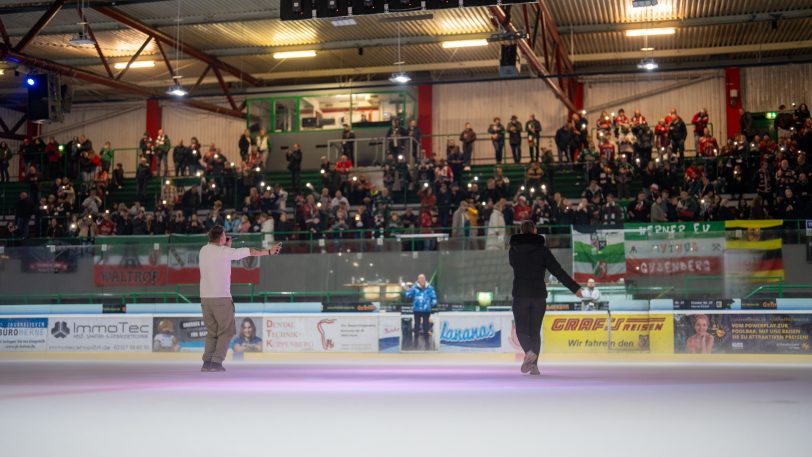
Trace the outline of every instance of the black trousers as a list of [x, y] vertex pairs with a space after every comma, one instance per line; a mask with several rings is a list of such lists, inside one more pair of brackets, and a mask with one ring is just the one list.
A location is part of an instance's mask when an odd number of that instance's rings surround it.
[[414, 312], [415, 323], [414, 324], [414, 333], [428, 335], [430, 330], [430, 312]]
[[546, 298], [538, 298], [514, 297], [512, 309], [513, 313], [517, 336], [521, 346], [525, 353], [531, 351], [539, 355], [541, 347], [541, 330], [543, 318], [546, 311]]

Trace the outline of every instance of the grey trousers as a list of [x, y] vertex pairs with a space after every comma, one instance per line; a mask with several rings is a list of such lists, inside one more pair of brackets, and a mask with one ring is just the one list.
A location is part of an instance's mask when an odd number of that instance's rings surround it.
[[201, 298], [201, 304], [204, 322], [207, 329], [207, 334], [205, 342], [205, 350], [202, 359], [206, 361], [221, 363], [225, 360], [230, 342], [235, 334], [235, 308], [231, 298]]

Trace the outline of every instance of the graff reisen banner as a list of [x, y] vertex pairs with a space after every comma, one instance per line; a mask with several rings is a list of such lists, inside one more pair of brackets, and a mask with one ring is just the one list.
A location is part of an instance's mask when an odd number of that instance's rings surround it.
[[[671, 314], [623, 313], [612, 313], [611, 322], [607, 313], [599, 311], [594, 312], [576, 313], [565, 312], [549, 313], [545, 316], [543, 324], [543, 353], [605, 353], [610, 351], [619, 352], [673, 353], [673, 322]], [[609, 333], [611, 323], [611, 345]]]

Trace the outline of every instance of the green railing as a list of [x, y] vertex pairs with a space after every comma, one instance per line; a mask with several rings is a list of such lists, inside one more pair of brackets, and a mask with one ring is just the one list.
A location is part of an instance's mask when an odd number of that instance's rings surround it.
[[57, 305], [79, 303], [84, 304], [105, 304], [117, 302], [122, 304], [133, 303], [150, 303], [155, 301], [144, 301], [144, 298], [152, 297], [156, 298], [160, 297], [164, 303], [193, 303], [185, 296], [175, 292], [118, 292], [116, 293], [66, 293], [44, 294], [4, 295], [0, 298], [0, 304], [7, 304], [9, 303], [30, 305], [31, 304], [55, 304]]
[[750, 299], [762, 293], [776, 294], [778, 298], [784, 298], [784, 292], [787, 290], [807, 290], [812, 291], [812, 285], [807, 285], [785, 284], [782, 281], [777, 284], [769, 285], [764, 285], [757, 287], [743, 297], [743, 299]]

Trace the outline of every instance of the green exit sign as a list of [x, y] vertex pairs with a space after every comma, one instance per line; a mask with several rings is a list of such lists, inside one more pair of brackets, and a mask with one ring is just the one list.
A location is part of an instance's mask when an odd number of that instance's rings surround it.
[[766, 114], [766, 118], [769, 119], [775, 119], [777, 115], [777, 113], [775, 112], [767, 112]]

